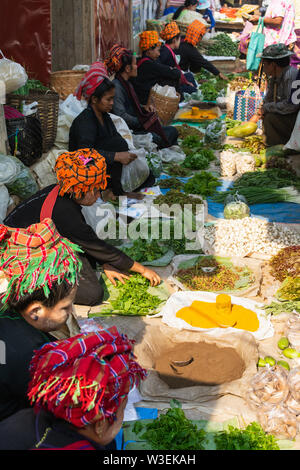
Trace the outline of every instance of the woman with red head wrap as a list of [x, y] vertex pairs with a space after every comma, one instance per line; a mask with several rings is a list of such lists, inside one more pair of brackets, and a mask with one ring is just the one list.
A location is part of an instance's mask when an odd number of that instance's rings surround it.
[[48, 343], [36, 351], [30, 366], [31, 381], [28, 388], [28, 397], [34, 409], [23, 410], [0, 424], [0, 449], [53, 449], [76, 450], [101, 450], [112, 441], [121, 428], [128, 395], [132, 388], [145, 378], [147, 372], [138, 365], [132, 352], [132, 343], [114, 327], [107, 330], [100, 330], [94, 333], [83, 334], [61, 341]]

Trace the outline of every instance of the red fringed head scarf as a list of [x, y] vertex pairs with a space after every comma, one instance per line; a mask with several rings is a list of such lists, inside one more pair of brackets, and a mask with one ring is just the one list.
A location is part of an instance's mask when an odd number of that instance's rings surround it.
[[146, 371], [139, 366], [132, 352], [132, 342], [126, 336], [119, 333], [115, 326], [105, 330], [100, 330], [95, 333], [83, 334], [64, 340], [45, 344], [35, 354], [30, 365], [31, 380], [28, 390], [28, 398], [36, 410], [42, 408], [51, 412], [57, 417], [65, 420], [79, 428], [97, 421], [107, 419], [112, 423], [120, 405], [126, 398], [131, 389], [146, 377]]
[[79, 85], [74, 94], [78, 100], [84, 98], [88, 101], [93, 94], [97, 88], [102, 83], [105, 78], [108, 78], [108, 74], [105, 65], [101, 62], [97, 61], [92, 64], [81, 81]]
[[107, 178], [109, 177], [106, 172], [107, 167], [105, 158], [99, 154], [95, 149], [81, 149], [73, 152], [67, 152], [59, 155], [56, 161], [55, 168], [56, 174], [60, 188], [59, 196], [63, 196], [66, 194], [74, 195], [78, 198], [82, 197], [89, 191], [95, 189], [104, 190], [107, 186]]

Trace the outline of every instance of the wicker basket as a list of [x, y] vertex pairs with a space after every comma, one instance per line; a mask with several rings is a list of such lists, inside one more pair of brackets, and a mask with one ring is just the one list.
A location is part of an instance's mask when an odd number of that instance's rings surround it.
[[155, 20], [147, 20], [146, 23], [146, 30], [151, 31], [157, 31], [159, 35], [160, 33], [164, 28], [166, 24], [166, 22]]
[[17, 109], [22, 113], [23, 101], [27, 105], [35, 101], [38, 101], [37, 115], [40, 120], [41, 124], [43, 139], [43, 152], [47, 152], [52, 148], [56, 138], [58, 121], [59, 99], [59, 95], [55, 92], [50, 90], [45, 93], [44, 92], [32, 90], [28, 95], [11, 94], [7, 95], [7, 104]]
[[64, 101], [69, 95], [74, 93], [80, 82], [84, 76], [86, 72], [81, 70], [80, 71], [70, 70], [62, 70], [64, 71], [59, 71], [51, 73], [50, 82], [50, 88], [58, 93], [60, 98]]
[[168, 97], [161, 95], [157, 93], [152, 89], [151, 89], [149, 102], [152, 101], [155, 107], [160, 120], [163, 125], [168, 125], [172, 120], [176, 114], [178, 110], [180, 100], [180, 96], [177, 92], [177, 98], [172, 97]]

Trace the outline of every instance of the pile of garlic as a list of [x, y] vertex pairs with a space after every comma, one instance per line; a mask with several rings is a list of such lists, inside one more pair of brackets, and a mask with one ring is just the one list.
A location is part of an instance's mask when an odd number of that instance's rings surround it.
[[274, 255], [278, 253], [281, 248], [300, 244], [300, 233], [276, 223], [270, 223], [260, 219], [249, 217], [236, 220], [227, 220], [221, 219], [211, 226], [204, 227], [204, 239], [212, 248], [215, 253], [222, 256], [239, 256], [243, 257], [255, 253], [261, 253], [265, 255]]

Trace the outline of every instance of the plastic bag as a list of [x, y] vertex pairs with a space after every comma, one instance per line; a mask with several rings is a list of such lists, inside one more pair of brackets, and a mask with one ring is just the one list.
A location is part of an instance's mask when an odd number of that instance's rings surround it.
[[4, 184], [9, 183], [15, 180], [19, 171], [18, 166], [16, 160], [12, 158], [9, 156], [4, 155], [0, 155], [0, 184]]
[[38, 186], [29, 168], [26, 167], [18, 158], [11, 156], [0, 155], [0, 167], [6, 164], [10, 165], [10, 168], [16, 168], [17, 173], [11, 176], [7, 182], [5, 183], [8, 189], [10, 194], [16, 194], [20, 199], [24, 200], [30, 197], [38, 191]]
[[220, 162], [221, 176], [226, 177], [230, 177], [235, 175], [236, 171], [236, 156], [234, 151], [226, 150], [228, 151], [224, 151], [220, 152]]
[[148, 152], [156, 152], [158, 148], [156, 144], [153, 141], [153, 137], [151, 133], [148, 133], [144, 134], [132, 134], [134, 147], [137, 149], [143, 148], [144, 149]]
[[163, 163], [180, 163], [184, 161], [186, 157], [185, 153], [182, 150], [179, 146], [174, 145], [170, 147], [162, 149], [159, 151]]
[[226, 138], [226, 122], [222, 121], [215, 120], [207, 126], [205, 133], [204, 139], [205, 143], [210, 144], [208, 143], [222, 144]]
[[6, 95], [17, 90], [26, 84], [28, 77], [26, 73], [24, 68], [19, 64], [6, 58], [0, 49], [0, 55], [2, 55], [2, 59], [0, 59], [0, 80], [5, 83], [6, 91]]
[[150, 174], [150, 170], [147, 162], [144, 149], [140, 149], [138, 150], [134, 150], [134, 152], [138, 157], [133, 161], [127, 165], [123, 165], [122, 168], [121, 183], [122, 187], [125, 192], [132, 192], [144, 183]]
[[126, 141], [128, 145], [129, 150], [135, 150], [135, 146], [133, 140], [133, 136], [131, 131], [126, 123], [124, 119], [119, 116], [109, 113], [111, 114], [109, 114], [118, 132]]
[[227, 199], [224, 209], [224, 215], [225, 219], [240, 219], [251, 216], [250, 215], [250, 210], [248, 206], [244, 200], [241, 200], [242, 197], [238, 195], [238, 193], [234, 194], [236, 195], [232, 195], [233, 200], [228, 201]]
[[300, 317], [298, 314], [290, 315], [287, 324], [288, 328], [286, 334], [287, 337], [291, 346], [296, 349], [300, 349]]
[[236, 170], [239, 175], [241, 175], [247, 172], [251, 172], [255, 171], [256, 167], [255, 159], [253, 155], [251, 153], [245, 152], [240, 152], [236, 154], [236, 160], [235, 158], [236, 164]]
[[291, 395], [299, 404], [300, 402], [300, 367], [297, 367], [292, 369], [289, 373], [288, 378], [288, 383]]
[[152, 90], [156, 93], [165, 97], [177, 98], [177, 93], [175, 88], [171, 86], [167, 85], [163, 86], [157, 84], [152, 87]]
[[285, 405], [289, 411], [297, 416], [300, 415], [300, 401], [295, 400], [291, 394], [290, 393], [285, 403]]
[[9, 205], [10, 198], [9, 193], [5, 185], [1, 184], [0, 187], [0, 223], [3, 223], [7, 213], [7, 209]]
[[267, 367], [258, 371], [251, 379], [246, 397], [249, 407], [255, 410], [264, 405], [268, 406], [277, 405], [285, 401], [289, 393], [289, 389], [287, 379], [287, 372], [279, 366], [270, 367], [266, 366]]
[[258, 418], [261, 425], [264, 431], [276, 436], [277, 438], [286, 439], [293, 439], [296, 437], [298, 426], [297, 420], [295, 414], [290, 412], [287, 408], [281, 405], [277, 405], [272, 407], [264, 406], [259, 410], [258, 414]]

